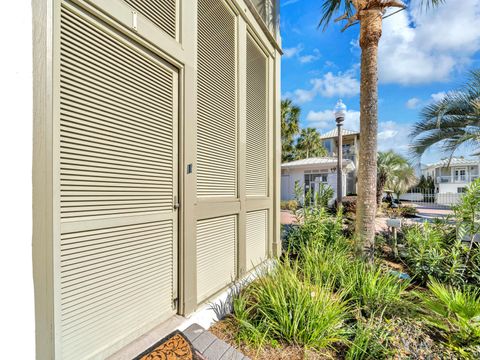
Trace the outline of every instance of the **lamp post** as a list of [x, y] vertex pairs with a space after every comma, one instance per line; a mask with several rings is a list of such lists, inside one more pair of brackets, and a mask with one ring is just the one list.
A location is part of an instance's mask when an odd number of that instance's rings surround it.
[[342, 161], [343, 155], [342, 133], [341, 128], [345, 119], [347, 109], [345, 105], [340, 98], [337, 103], [334, 109], [334, 112], [337, 125], [337, 134], [338, 138], [337, 141], [338, 145], [337, 154], [337, 207], [342, 203], [343, 194], [343, 186], [342, 182], [343, 178], [342, 173]]

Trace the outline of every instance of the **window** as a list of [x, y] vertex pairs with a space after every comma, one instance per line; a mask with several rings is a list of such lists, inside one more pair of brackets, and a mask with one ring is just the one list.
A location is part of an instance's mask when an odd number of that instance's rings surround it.
[[454, 171], [455, 175], [455, 181], [461, 182], [466, 181], [466, 169], [457, 169]]
[[305, 186], [305, 196], [311, 188], [312, 193], [313, 192], [315, 191], [315, 183], [321, 183], [319, 182], [326, 183], [327, 181], [327, 174], [304, 174]]
[[457, 193], [466, 193], [466, 187], [460, 187], [458, 188], [457, 189]]

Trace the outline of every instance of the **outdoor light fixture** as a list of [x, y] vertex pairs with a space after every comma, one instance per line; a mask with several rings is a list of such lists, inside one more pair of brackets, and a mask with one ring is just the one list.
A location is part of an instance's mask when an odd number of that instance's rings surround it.
[[338, 137], [337, 142], [338, 146], [337, 153], [337, 207], [341, 204], [343, 196], [342, 191], [343, 193], [342, 176], [342, 160], [343, 154], [342, 147], [343, 149], [342, 138], [342, 133], [341, 128], [345, 119], [347, 108], [340, 98], [334, 108], [334, 112], [337, 125], [337, 135]]

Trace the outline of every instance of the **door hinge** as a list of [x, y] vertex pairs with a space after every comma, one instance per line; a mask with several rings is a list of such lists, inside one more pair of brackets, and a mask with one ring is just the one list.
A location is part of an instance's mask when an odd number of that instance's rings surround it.
[[178, 298], [174, 298], [173, 300], [172, 298], [172, 309], [177, 309], [178, 307]]

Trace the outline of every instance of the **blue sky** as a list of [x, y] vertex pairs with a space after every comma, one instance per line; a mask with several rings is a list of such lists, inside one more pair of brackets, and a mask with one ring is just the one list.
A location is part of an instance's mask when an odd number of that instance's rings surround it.
[[[439, 8], [426, 12], [420, 10], [419, 0], [411, 0], [408, 9], [385, 19], [379, 50], [379, 150], [394, 149], [407, 155], [409, 141], [408, 134], [413, 123], [418, 120], [418, 114], [423, 106], [462, 85], [471, 69], [480, 68], [480, 0], [448, 0]], [[358, 24], [341, 33], [342, 24], [331, 24], [325, 32], [317, 28], [323, 0], [281, 0], [281, 31], [284, 54], [282, 62], [282, 96], [292, 98], [302, 109], [301, 121], [303, 126], [315, 127], [322, 133], [335, 127], [332, 110], [338, 98], [342, 98], [349, 108], [345, 124], [346, 128], [357, 130], [359, 125], [359, 82], [360, 50], [358, 46]], [[446, 156], [437, 149], [432, 149], [421, 158], [423, 163], [432, 162]], [[462, 149], [457, 155], [468, 155], [472, 149]]]

